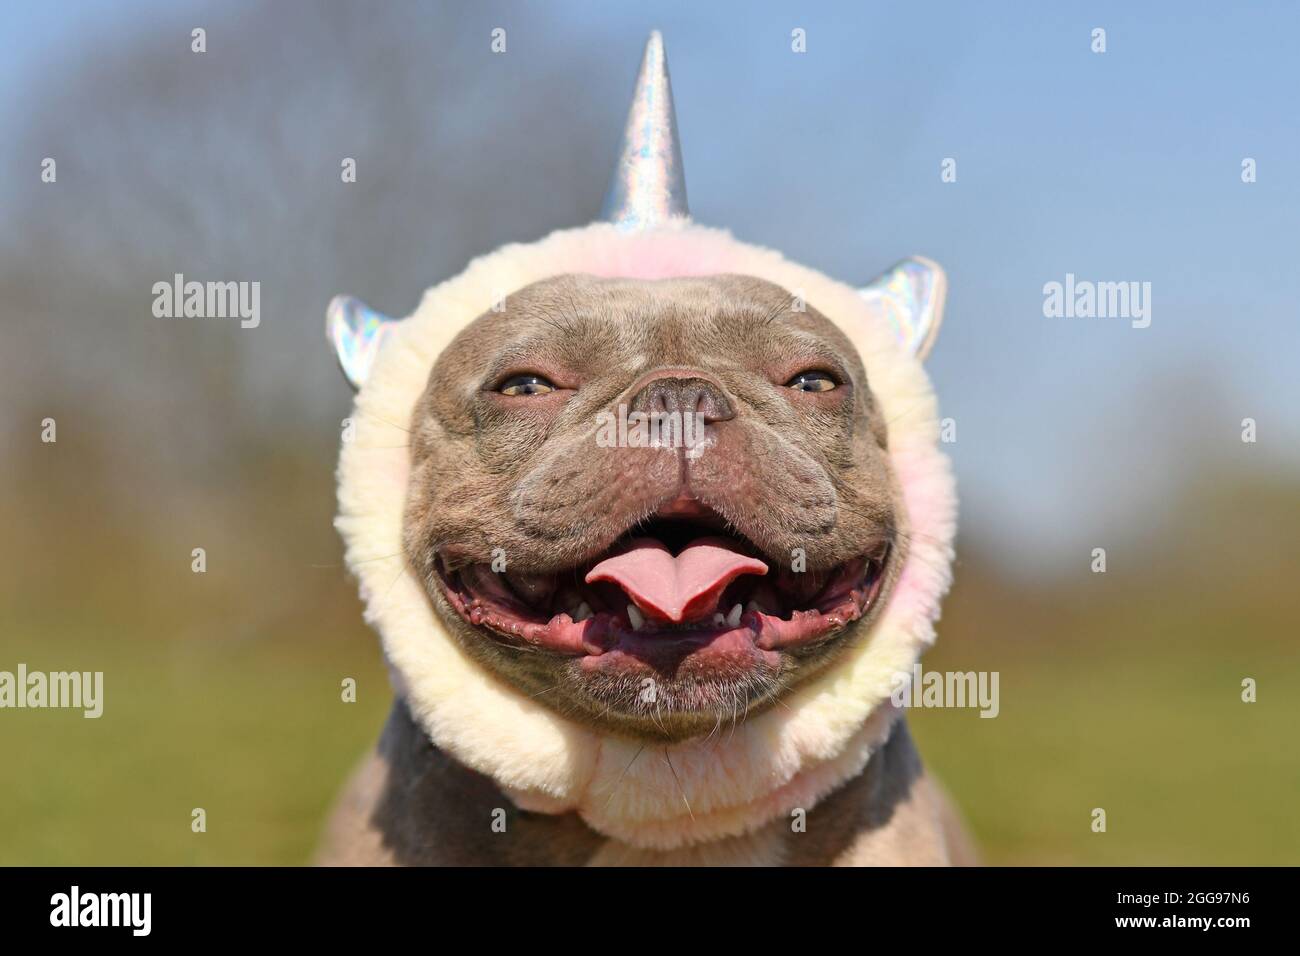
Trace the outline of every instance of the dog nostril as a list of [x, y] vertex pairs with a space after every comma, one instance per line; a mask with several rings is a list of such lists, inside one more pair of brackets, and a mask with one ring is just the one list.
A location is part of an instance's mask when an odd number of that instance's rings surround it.
[[645, 386], [632, 402], [632, 410], [653, 413], [679, 413], [683, 415], [700, 415], [706, 423], [728, 420], [734, 417], [734, 409], [720, 387], [705, 379], [697, 377], [666, 377], [654, 380]]
[[693, 411], [701, 415], [706, 422], [710, 422], [728, 420], [734, 418], [734, 412], [729, 401], [725, 395], [706, 382], [701, 382], [693, 391]]

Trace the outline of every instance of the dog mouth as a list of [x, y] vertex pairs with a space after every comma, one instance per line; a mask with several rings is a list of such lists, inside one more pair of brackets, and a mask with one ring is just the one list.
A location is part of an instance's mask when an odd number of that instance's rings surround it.
[[616, 652], [644, 659], [679, 658], [705, 648], [758, 654], [812, 648], [831, 639], [851, 622], [867, 614], [880, 595], [890, 548], [887, 544], [876, 556], [863, 555], [830, 568], [804, 570], [796, 560], [781, 566], [708, 509], [694, 508], [689, 516], [660, 515], [631, 528], [602, 553], [556, 573], [536, 573], [479, 562], [453, 569], [441, 560], [436, 574], [448, 603], [463, 619], [508, 644], [565, 655], [596, 658]]

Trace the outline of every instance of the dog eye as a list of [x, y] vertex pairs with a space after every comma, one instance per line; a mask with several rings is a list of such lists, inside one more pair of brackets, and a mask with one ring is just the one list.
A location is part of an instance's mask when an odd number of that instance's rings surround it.
[[534, 375], [516, 375], [507, 380], [497, 389], [501, 394], [509, 396], [522, 396], [543, 395], [554, 391], [555, 387], [548, 381], [540, 376]]
[[837, 383], [828, 373], [821, 371], [806, 371], [798, 374], [786, 383], [787, 387], [808, 392], [823, 392], [832, 390], [837, 387]]

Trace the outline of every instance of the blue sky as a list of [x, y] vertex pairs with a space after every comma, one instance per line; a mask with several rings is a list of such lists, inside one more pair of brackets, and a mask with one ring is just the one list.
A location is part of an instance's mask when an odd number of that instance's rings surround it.
[[[1199, 463], [1188, 452], [1231, 464], [1300, 467], [1300, 278], [1295, 267], [1300, 196], [1300, 60], [1294, 53], [1300, 15], [1295, 3], [883, 4], [604, 4], [548, 3], [549, 18], [512, 31], [512, 48], [536, 65], [576, 48], [599, 49], [608, 61], [612, 96], [626, 96], [647, 30], [663, 30], [673, 76], [693, 215], [850, 281], [865, 281], [904, 255], [922, 253], [944, 264], [951, 282], [947, 322], [929, 364], [947, 414], [958, 421], [957, 464], [967, 526], [1021, 548], [1027, 562], [1070, 562], [1072, 553], [1159, 507]], [[213, 9], [199, 2], [118, 1], [13, 6], [0, 39], [0, 129], [23, 119], [39, 100], [39, 87], [76, 58], [160, 18], [199, 23]], [[1151, 282], [1153, 322], [1144, 330], [1119, 319], [1044, 318], [1042, 286], [1068, 274], [1092, 280]], [[475, 13], [483, 29], [513, 26], [521, 6], [488, 4]], [[1259, 420], [1259, 445], [1242, 446], [1239, 421], [1248, 415]], [[806, 29], [808, 53], [790, 52], [790, 30]], [[1240, 182], [1244, 157], [1257, 160], [1258, 182]], [[956, 159], [957, 182], [940, 182], [940, 162]], [[1090, 33], [1105, 28], [1107, 52], [1090, 51]], [[467, 99], [467, 112], [492, 108]]]

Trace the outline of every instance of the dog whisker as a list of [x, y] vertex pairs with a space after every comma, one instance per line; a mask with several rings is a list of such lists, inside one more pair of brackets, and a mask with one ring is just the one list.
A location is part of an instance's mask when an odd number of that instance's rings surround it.
[[647, 744], [643, 744], [638, 749], [610, 788], [610, 790], [602, 809], [607, 809], [611, 800], [617, 792], [628, 772], [644, 750]]
[[381, 417], [369, 411], [363, 411], [362, 413], [382, 423], [403, 431], [409, 434], [414, 434], [411, 430]]
[[694, 823], [695, 819], [691, 806], [684, 789], [669, 756], [667, 748], [663, 751], [664, 758], [669, 768], [690, 818]]

